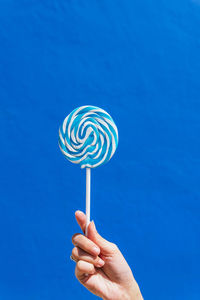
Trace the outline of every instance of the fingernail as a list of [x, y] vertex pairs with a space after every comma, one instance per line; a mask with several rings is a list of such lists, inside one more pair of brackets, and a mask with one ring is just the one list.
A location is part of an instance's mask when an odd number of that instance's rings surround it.
[[106, 263], [101, 259], [99, 259], [98, 263], [95, 265], [98, 267], [104, 267], [102, 266]]
[[76, 262], [72, 255], [70, 255], [70, 260], [74, 261], [75, 262]]
[[94, 246], [93, 249], [94, 252], [97, 256], [100, 252], [100, 249], [98, 247]]
[[83, 213], [79, 210], [76, 210], [75, 213], [76, 215], [78, 213], [79, 214]]

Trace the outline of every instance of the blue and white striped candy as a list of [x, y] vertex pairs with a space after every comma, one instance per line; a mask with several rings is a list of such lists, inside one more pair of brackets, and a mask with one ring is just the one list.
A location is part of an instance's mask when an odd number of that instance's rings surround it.
[[107, 112], [100, 108], [93, 106], [82, 106], [72, 111], [65, 119], [62, 125], [59, 130], [59, 146], [62, 152], [70, 162], [80, 164], [82, 168], [94, 168], [103, 164], [110, 160], [114, 153], [117, 147], [118, 143], [118, 131], [116, 126], [112, 118]]

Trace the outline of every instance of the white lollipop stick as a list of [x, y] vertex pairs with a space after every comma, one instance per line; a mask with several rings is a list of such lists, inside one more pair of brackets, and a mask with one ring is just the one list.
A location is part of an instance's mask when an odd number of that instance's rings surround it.
[[91, 168], [86, 168], [86, 227], [85, 234], [87, 237], [87, 232], [88, 226], [90, 222], [90, 197], [91, 181]]

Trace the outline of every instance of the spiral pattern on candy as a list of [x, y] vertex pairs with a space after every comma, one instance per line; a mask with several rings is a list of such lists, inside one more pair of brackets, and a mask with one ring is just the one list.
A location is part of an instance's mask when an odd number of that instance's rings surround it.
[[110, 160], [114, 153], [117, 147], [118, 143], [118, 131], [116, 126], [112, 118], [107, 112], [100, 108], [93, 106], [81, 106], [70, 113], [65, 119], [62, 125], [59, 130], [59, 146], [62, 152], [70, 162], [80, 164], [82, 168], [88, 167], [90, 168], [94, 168], [103, 164]]

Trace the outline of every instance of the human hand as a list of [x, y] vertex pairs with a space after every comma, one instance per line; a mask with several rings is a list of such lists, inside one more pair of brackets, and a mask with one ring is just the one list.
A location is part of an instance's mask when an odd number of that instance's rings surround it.
[[[143, 298], [139, 288], [134, 278], [131, 270], [122, 254], [116, 245], [106, 240], [100, 236], [96, 229], [93, 221], [88, 225], [87, 237], [79, 233], [73, 235], [72, 242], [75, 246], [72, 251], [72, 259], [76, 261], [75, 275], [82, 285], [84, 285], [89, 291], [105, 300], [142, 300]], [[80, 211], [76, 211], [75, 216], [78, 223], [84, 234], [86, 225], [86, 217], [84, 213]]]

